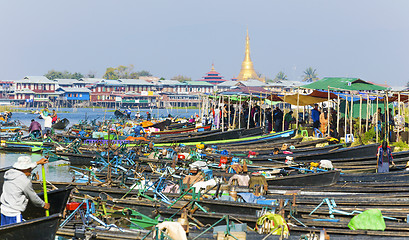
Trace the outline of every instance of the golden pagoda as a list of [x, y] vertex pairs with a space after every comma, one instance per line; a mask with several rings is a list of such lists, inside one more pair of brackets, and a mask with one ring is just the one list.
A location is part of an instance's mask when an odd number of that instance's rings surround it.
[[249, 79], [254, 79], [259, 80], [264, 82], [264, 78], [259, 78], [255, 71], [253, 67], [253, 64], [250, 58], [250, 50], [249, 39], [248, 28], [247, 31], [246, 42], [245, 57], [243, 63], [242, 61], [242, 66], [239, 74], [237, 78], [238, 81], [245, 81]]

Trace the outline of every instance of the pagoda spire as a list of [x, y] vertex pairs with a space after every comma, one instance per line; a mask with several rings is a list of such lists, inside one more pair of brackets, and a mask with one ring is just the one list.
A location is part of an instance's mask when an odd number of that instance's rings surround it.
[[261, 80], [257, 75], [254, 69], [253, 64], [250, 57], [250, 40], [248, 30], [248, 28], [247, 27], [246, 36], [245, 56], [243, 63], [242, 61], [242, 66], [239, 74], [237, 78], [238, 81], [245, 81], [249, 79], [252, 79]]

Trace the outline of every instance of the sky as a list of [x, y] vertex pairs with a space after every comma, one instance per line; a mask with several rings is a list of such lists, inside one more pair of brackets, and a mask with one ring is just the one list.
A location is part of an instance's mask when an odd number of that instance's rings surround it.
[[386, 83], [392, 86], [404, 86], [409, 80], [409, 0], [273, 0], [209, 0], [205, 1], [189, 0], [154, 0], [150, 1], [130, 0], [76, 0], [64, 1], [0, 0], [0, 80], [15, 80], [28, 76], [43, 75], [51, 70], [87, 73], [96, 73], [96, 77], [102, 77], [107, 67], [133, 64], [135, 71], [146, 70], [155, 76], [170, 79], [179, 74], [195, 80], [200, 79], [210, 70], [212, 62], [225, 79], [230, 79], [239, 73], [244, 56], [246, 27], [250, 33], [251, 58], [257, 72], [271, 79], [282, 70], [290, 80], [302, 80], [303, 71], [309, 67], [316, 69], [319, 77], [355, 77], [378, 83]]

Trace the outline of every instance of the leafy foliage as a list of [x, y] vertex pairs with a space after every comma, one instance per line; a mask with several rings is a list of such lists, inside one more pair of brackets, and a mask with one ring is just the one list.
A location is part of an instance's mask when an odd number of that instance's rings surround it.
[[83, 74], [79, 73], [80, 72], [71, 73], [67, 71], [59, 72], [61, 71], [49, 70], [44, 76], [51, 80], [58, 79], [79, 79], [84, 77]]
[[105, 73], [102, 78], [114, 80], [119, 79], [137, 79], [141, 76], [152, 76], [152, 74], [148, 71], [144, 70], [137, 72], [133, 72], [134, 67], [132, 64], [128, 66], [121, 65], [117, 67], [109, 67], [107, 68]]
[[191, 78], [186, 76], [181, 75], [177, 75], [175, 76], [170, 79], [175, 80], [176, 80], [180, 82], [189, 81], [191, 81]]
[[311, 67], [307, 68], [304, 72], [303, 81], [306, 82], [313, 82], [319, 80], [318, 75], [316, 71], [316, 69], [314, 69]]
[[396, 146], [395, 147], [394, 151], [396, 152], [397, 151], [404, 151], [409, 150], [409, 145], [401, 140], [398, 142], [396, 142], [392, 143], [392, 146]]
[[282, 71], [280, 71], [276, 76], [274, 80], [275, 81], [284, 81], [288, 80], [287, 75]]

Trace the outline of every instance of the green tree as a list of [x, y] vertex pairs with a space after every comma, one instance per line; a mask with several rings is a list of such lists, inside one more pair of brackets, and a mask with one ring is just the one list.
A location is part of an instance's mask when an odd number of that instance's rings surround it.
[[111, 67], [107, 68], [103, 78], [108, 79], [137, 79], [141, 76], [152, 76], [149, 71], [144, 70], [137, 72], [133, 72], [134, 67], [132, 64], [128, 66], [121, 65], [117, 67]]
[[143, 70], [140, 71], [136, 73], [140, 76], [152, 76], [152, 75], [149, 71]]
[[282, 71], [280, 71], [276, 76], [274, 80], [274, 81], [278, 82], [276, 81], [284, 81], [288, 80], [287, 75]]
[[119, 79], [119, 78], [116, 68], [110, 67], [109, 66], [106, 70], [105, 74], [103, 76], [104, 79], [108, 79], [115, 80]]
[[89, 78], [95, 78], [96, 73], [91, 71], [87, 74], [86, 73], [86, 77]]
[[191, 78], [186, 76], [181, 75], [177, 75], [173, 77], [172, 76], [171, 80], [176, 80], [180, 82], [189, 81], [191, 80]]
[[63, 71], [62, 73], [61, 71], [49, 70], [44, 76], [51, 80], [58, 79], [79, 79], [83, 77], [84, 76], [80, 73], [79, 72], [71, 73], [67, 71]]
[[314, 69], [311, 67], [307, 68], [304, 72], [303, 79], [302, 81], [307, 82], [313, 82], [318, 80], [320, 79], [316, 76], [319, 74], [316, 73], [316, 69]]
[[63, 78], [63, 76], [62, 72], [59, 72], [54, 70], [50, 70], [45, 74], [44, 75], [44, 76], [51, 80], [58, 79], [59, 79]]
[[83, 74], [79, 73], [80, 72], [76, 72], [72, 74], [71, 75], [72, 80], [73, 79], [78, 79], [76, 80], [83, 78], [84, 77]]

